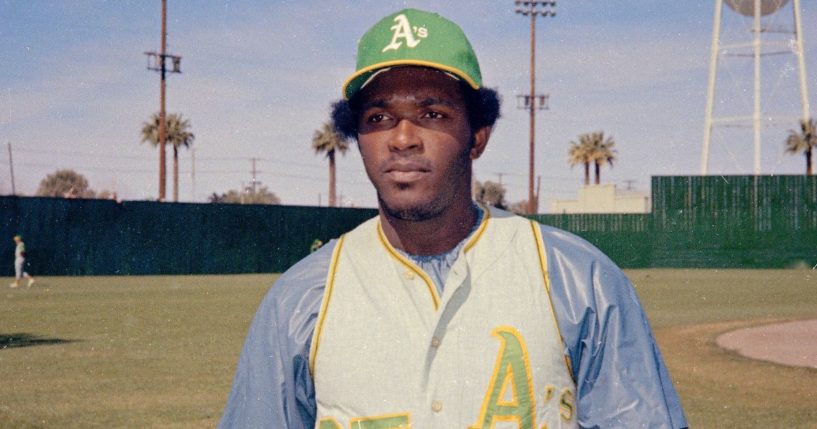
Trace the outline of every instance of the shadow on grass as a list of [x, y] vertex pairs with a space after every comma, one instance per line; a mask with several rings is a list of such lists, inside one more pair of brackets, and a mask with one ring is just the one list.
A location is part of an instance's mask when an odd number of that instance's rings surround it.
[[46, 345], [61, 344], [74, 342], [77, 340], [69, 340], [57, 338], [44, 338], [39, 336], [26, 333], [16, 333], [12, 334], [0, 334], [0, 350], [11, 348], [28, 347]]

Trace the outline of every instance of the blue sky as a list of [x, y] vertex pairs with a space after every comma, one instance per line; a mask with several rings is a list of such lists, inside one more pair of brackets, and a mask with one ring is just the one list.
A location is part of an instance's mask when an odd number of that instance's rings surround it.
[[[195, 135], [195, 181], [191, 177], [191, 151], [181, 153], [180, 200], [205, 201], [208, 195], [250, 184], [251, 158], [257, 158], [258, 180], [289, 204], [305, 205], [326, 204], [327, 161], [310, 150], [311, 135], [328, 117], [330, 103], [339, 98], [341, 81], [352, 72], [357, 38], [382, 16], [407, 6], [436, 11], [462, 25], [478, 53], [486, 85], [497, 88], [504, 99], [503, 113], [485, 155], [475, 165], [477, 180], [503, 180], [511, 202], [527, 198], [528, 113], [516, 108], [516, 95], [529, 92], [529, 28], [527, 19], [514, 13], [513, 0], [440, 1], [220, 1], [200, 2], [168, 0], [168, 52], [182, 56], [182, 74], [168, 76], [168, 112], [180, 112], [190, 120]], [[714, 2], [682, 2], [667, 0], [623, 0], [612, 2], [565, 0], [558, 3], [556, 18], [540, 18], [537, 27], [537, 90], [550, 94], [550, 110], [537, 114], [537, 175], [542, 175], [542, 213], [548, 210], [550, 199], [573, 199], [582, 181], [582, 168], [567, 165], [568, 143], [584, 132], [602, 130], [615, 138], [619, 161], [602, 172], [603, 182], [647, 191], [651, 175], [699, 174], [713, 18]], [[159, 106], [159, 74], [147, 70], [144, 52], [159, 50], [161, 1], [46, 1], [0, 0], [0, 144], [12, 143], [17, 193], [32, 195], [41, 179], [59, 168], [71, 168], [87, 176], [92, 188], [114, 190], [124, 199], [147, 199], [157, 197], [158, 151], [140, 142], [140, 126]], [[725, 129], [714, 135], [710, 168], [711, 174], [747, 174], [753, 172], [751, 130]], [[763, 66], [765, 107], [796, 115], [800, 112], [794, 56], [779, 56], [775, 64]], [[338, 160], [338, 189], [346, 205], [372, 207], [377, 203], [355, 148]], [[722, 64], [717, 109], [740, 112], [752, 91], [745, 62]], [[803, 157], [783, 154], [783, 140], [790, 125], [765, 130], [761, 172], [768, 174], [801, 174], [804, 170]], [[817, 6], [802, 2], [809, 90], [817, 92], [817, 29]], [[747, 20], [724, 10], [724, 37], [747, 38]], [[0, 194], [11, 193], [8, 159], [0, 155]], [[791, 4], [769, 19], [772, 25], [791, 25]]]

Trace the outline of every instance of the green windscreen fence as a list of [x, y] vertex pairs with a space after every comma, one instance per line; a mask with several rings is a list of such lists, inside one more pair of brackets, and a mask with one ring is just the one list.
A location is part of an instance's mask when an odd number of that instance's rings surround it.
[[[0, 275], [13, 275], [13, 234], [23, 234], [33, 274], [51, 275], [194, 274], [281, 272], [308, 254], [315, 238], [327, 242], [377, 214], [375, 209], [333, 208], [259, 205], [193, 204], [21, 197], [0, 197], [0, 239], [8, 240], [0, 248]], [[662, 267], [730, 267], [753, 268], [811, 266], [817, 264], [817, 176], [659, 176], [652, 179], [652, 213], [640, 214], [566, 214], [530, 216], [542, 223], [575, 233], [594, 244], [624, 268]]]
[[817, 176], [661, 176], [652, 178], [652, 220], [654, 237], [652, 247], [651, 266], [773, 267], [814, 266], [817, 262]]
[[33, 274], [68, 275], [171, 274], [195, 274], [281, 272], [308, 254], [315, 238], [327, 242], [376, 214], [376, 210], [260, 205], [207, 204], [190, 204], [72, 199], [0, 197], [1, 234], [8, 240], [0, 255], [8, 264], [2, 266], [4, 275], [13, 275], [13, 234], [21, 234], [25, 242]]
[[618, 264], [624, 267], [650, 267], [651, 233], [651, 216], [647, 214], [557, 214], [555, 215], [538, 215], [530, 217], [541, 223], [574, 233], [580, 236], [594, 244]]

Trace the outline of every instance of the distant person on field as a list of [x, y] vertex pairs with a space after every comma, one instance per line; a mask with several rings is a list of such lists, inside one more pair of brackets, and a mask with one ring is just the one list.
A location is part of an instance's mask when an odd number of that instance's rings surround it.
[[16, 244], [15, 255], [15, 282], [10, 284], [10, 287], [15, 288], [19, 287], [19, 284], [22, 277], [26, 277], [28, 280], [27, 286], [30, 287], [34, 284], [35, 280], [29, 273], [24, 270], [26, 252], [24, 243], [20, 235], [16, 235], [12, 238]]

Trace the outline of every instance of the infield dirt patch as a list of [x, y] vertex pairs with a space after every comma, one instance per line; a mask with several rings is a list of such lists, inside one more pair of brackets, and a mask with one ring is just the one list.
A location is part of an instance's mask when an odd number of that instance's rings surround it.
[[675, 386], [681, 396], [690, 426], [697, 429], [717, 429], [735, 427], [802, 428], [817, 429], [817, 369], [805, 367], [785, 366], [765, 361], [750, 359], [735, 352], [718, 346], [716, 339], [722, 334], [756, 326], [788, 321], [777, 319], [757, 319], [660, 328], [656, 329], [655, 333], [668, 366]]
[[758, 326], [739, 329], [722, 334], [717, 337], [716, 342], [720, 347], [734, 351], [745, 357], [787, 365], [813, 368], [817, 368], [817, 320], [804, 320]]

